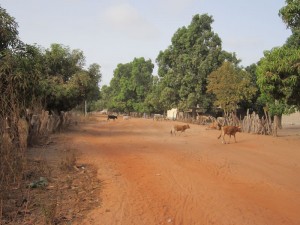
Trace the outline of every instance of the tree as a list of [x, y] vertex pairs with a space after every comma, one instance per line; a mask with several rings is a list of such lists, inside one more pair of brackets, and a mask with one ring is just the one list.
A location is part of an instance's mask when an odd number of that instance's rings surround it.
[[[274, 116], [275, 125], [275, 133], [278, 128], [276, 127], [281, 127], [280, 119], [286, 108], [289, 106], [296, 107], [299, 111], [300, 107], [300, 49], [292, 48], [286, 46], [274, 48], [270, 51], [264, 51], [264, 57], [260, 61], [257, 68], [257, 82], [259, 87], [262, 94], [261, 98], [265, 100], [265, 103], [270, 113]], [[273, 134], [277, 136], [277, 133]]]
[[[29, 87], [31, 80], [30, 74], [26, 75], [19, 71], [16, 70], [20, 64], [18, 60], [21, 56], [22, 53], [26, 53], [26, 51], [22, 50], [22, 44], [18, 38], [18, 25], [13, 17], [8, 14], [4, 8], [0, 7], [0, 89], [1, 93], [0, 98], [0, 169], [1, 172], [0, 177], [0, 198], [2, 198], [4, 190], [13, 183], [16, 183], [20, 177], [22, 177], [24, 166], [24, 154], [25, 152], [21, 145], [20, 132], [18, 124], [22, 110], [24, 110], [24, 100], [27, 96], [21, 95], [27, 92], [22, 90], [29, 90]], [[6, 136], [13, 141], [5, 141]], [[7, 125], [9, 125], [9, 129], [7, 129]]]
[[232, 63], [228, 62], [224, 62], [220, 68], [213, 72], [208, 76], [208, 82], [207, 91], [214, 94], [216, 98], [214, 105], [223, 109], [226, 116], [231, 112], [236, 112], [239, 103], [244, 100], [250, 100], [256, 92], [256, 88], [251, 82], [251, 75], [246, 71], [236, 67]]
[[161, 91], [159, 83], [159, 78], [156, 76], [154, 76], [153, 79], [153, 84], [146, 97], [144, 103], [145, 108], [145, 112], [150, 113], [155, 113], [153, 112], [160, 113], [162, 112], [162, 107], [160, 102], [159, 99]]
[[300, 0], [286, 0], [286, 4], [288, 4], [279, 10], [279, 15], [287, 26], [293, 30], [298, 30], [300, 27]]
[[263, 109], [264, 105], [260, 100], [261, 93], [257, 84], [257, 76], [256, 72], [257, 64], [251, 64], [251, 65], [246, 67], [244, 71], [248, 72], [251, 78], [251, 82], [250, 86], [251, 86], [255, 87], [257, 91], [256, 92], [254, 96], [249, 100], [243, 100], [243, 101], [239, 103], [239, 108], [238, 112], [242, 115], [245, 115], [248, 110], [250, 110], [250, 112], [255, 112], [261, 116], [265, 115], [264, 114], [264, 110]]
[[291, 48], [285, 47], [280, 47], [274, 48], [270, 51], [264, 51], [264, 57], [260, 61], [257, 68], [258, 79], [257, 80], [259, 86], [262, 93], [266, 95], [271, 101], [276, 100], [281, 100], [285, 102], [289, 105], [296, 105], [300, 110], [300, 49]]
[[112, 92], [112, 88], [111, 87], [107, 85], [103, 85], [101, 88], [100, 93], [100, 98], [99, 109], [111, 109], [114, 107], [110, 104], [112, 103], [111, 98], [113, 96], [111, 92]]
[[284, 23], [292, 30], [292, 35], [287, 40], [285, 45], [281, 47], [276, 47], [269, 51], [264, 51], [264, 57], [260, 60], [256, 71], [257, 75], [257, 81], [261, 94], [259, 100], [265, 103], [267, 109], [274, 118], [274, 135], [277, 135], [277, 127], [281, 128], [281, 115], [285, 112], [288, 107], [291, 107], [300, 109], [300, 64], [300, 2], [299, 0], [286, 0], [286, 5], [278, 11]]
[[209, 94], [206, 93], [207, 77], [210, 73], [218, 68], [225, 60], [232, 61], [234, 64], [239, 62], [234, 55], [226, 52], [222, 50], [221, 41], [218, 35], [213, 32], [211, 26], [213, 18], [206, 14], [202, 15], [195, 15], [192, 19], [190, 26], [179, 28], [172, 38], [172, 44], [165, 51], [161, 51], [157, 57], [157, 61], [159, 68], [158, 73], [161, 78], [165, 88], [174, 92], [175, 99], [172, 103], [179, 106], [183, 109], [194, 108], [198, 105], [202, 106], [205, 110], [209, 110], [212, 105], [212, 100]]
[[116, 110], [124, 112], [136, 111], [137, 112], [143, 112], [146, 110], [145, 107], [144, 102], [147, 96], [151, 89], [153, 78], [152, 73], [154, 66], [150, 60], [146, 60], [142, 57], [143, 58], [135, 58], [132, 62], [125, 64], [119, 64], [114, 72], [114, 76], [110, 82], [111, 94], [111, 106]]
[[0, 5], [0, 58], [2, 58], [4, 54], [4, 51], [10, 49], [14, 49], [20, 42], [18, 38], [18, 33], [19, 35], [18, 29], [18, 25], [14, 18], [9, 15], [6, 11], [7, 10], [3, 9]]
[[89, 87], [87, 93], [86, 97], [88, 101], [94, 101], [99, 99], [100, 95], [99, 83], [101, 82], [102, 76], [100, 69], [101, 69], [100, 65], [94, 63], [90, 65], [87, 71], [88, 74], [90, 79]]
[[279, 11], [279, 15], [287, 26], [287, 27], [291, 29], [292, 33], [292, 35], [287, 39], [286, 44], [287, 47], [295, 48], [299, 48], [300, 46], [300, 0], [286, 0], [286, 6], [282, 7]]
[[98, 85], [101, 80], [100, 66], [97, 64], [91, 64], [87, 70], [83, 69], [85, 58], [83, 52], [77, 49], [71, 50], [69, 47], [58, 44], [52, 44], [49, 49], [43, 51], [44, 62], [43, 67], [43, 76], [40, 81], [41, 98], [45, 108], [48, 110], [61, 111], [68, 111], [79, 105], [83, 104], [85, 100], [91, 101], [99, 99], [99, 87]]
[[61, 76], [63, 80], [63, 81], [67, 81], [73, 74], [82, 70], [84, 65], [85, 65], [85, 59], [84, 55], [82, 51], [77, 49], [73, 50], [71, 50], [68, 46], [64, 46], [60, 44], [51, 44], [50, 48], [45, 50], [45, 58], [47, 69], [47, 74], [50, 76]]

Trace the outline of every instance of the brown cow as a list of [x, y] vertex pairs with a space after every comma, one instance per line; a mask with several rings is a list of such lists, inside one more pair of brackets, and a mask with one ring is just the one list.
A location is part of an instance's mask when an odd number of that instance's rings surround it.
[[180, 135], [182, 132], [185, 132], [185, 130], [190, 128], [189, 124], [185, 124], [187, 125], [173, 125], [175, 126], [171, 129], [170, 133], [173, 134], [173, 132], [176, 136], [176, 132], [181, 131]]
[[222, 143], [225, 144], [226, 144], [225, 139], [226, 138], [224, 138], [226, 134], [229, 135], [230, 138], [228, 143], [230, 143], [231, 135], [234, 136], [235, 141], [236, 143], [236, 139], [235, 136], [236, 132], [241, 132], [241, 127], [233, 126], [223, 126], [221, 129], [221, 133], [219, 137], [218, 136], [218, 140], [222, 135]]

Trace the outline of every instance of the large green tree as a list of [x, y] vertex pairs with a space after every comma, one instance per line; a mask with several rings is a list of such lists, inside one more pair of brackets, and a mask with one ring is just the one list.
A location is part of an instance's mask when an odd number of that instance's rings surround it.
[[292, 35], [287, 40], [285, 45], [281, 47], [276, 47], [269, 51], [264, 51], [264, 57], [259, 61], [256, 72], [257, 74], [257, 83], [260, 89], [261, 94], [260, 98], [265, 104], [267, 109], [274, 118], [274, 135], [277, 135], [277, 127], [281, 127], [281, 116], [288, 107], [294, 107], [300, 109], [300, 34], [300, 0], [286, 0], [286, 5], [280, 9], [279, 14], [288, 28], [292, 30]]
[[236, 112], [240, 103], [243, 101], [250, 101], [256, 92], [257, 89], [254, 85], [250, 74], [244, 70], [237, 67], [229, 62], [224, 62], [222, 66], [208, 76], [208, 82], [207, 91], [214, 94], [216, 98], [214, 105], [217, 107], [221, 107], [224, 111], [225, 115], [227, 115], [231, 112]]
[[[202, 107], [205, 110], [209, 110], [212, 105], [212, 100], [210, 95], [206, 93], [207, 77], [210, 73], [220, 67], [225, 60], [235, 63], [239, 62], [234, 55], [222, 50], [222, 45], [221, 40], [217, 34], [212, 31], [213, 18], [205, 14], [203, 15], [195, 15], [192, 19], [190, 26], [179, 28], [172, 38], [172, 44], [165, 50], [160, 52], [156, 60], [159, 66], [158, 73], [163, 84], [163, 89], [162, 93], [166, 93], [164, 102], [170, 102], [170, 104], [177, 105], [180, 109], [194, 108], [198, 105]], [[169, 93], [173, 94], [171, 99]]]
[[113, 105], [111, 99], [113, 95], [112, 94], [112, 89], [111, 87], [107, 85], [103, 85], [101, 88], [100, 95], [99, 104], [99, 108], [97, 109], [113, 109]]
[[85, 59], [83, 52], [77, 49], [72, 50], [68, 47], [58, 44], [52, 44], [49, 49], [46, 49], [44, 55], [45, 61], [44, 68], [45, 72], [44, 76], [41, 80], [40, 86], [43, 91], [42, 96], [43, 101], [45, 104], [45, 108], [49, 110], [66, 111], [84, 103], [86, 100], [90, 101], [98, 99], [100, 90], [98, 85], [101, 80], [100, 66], [97, 64], [92, 64], [87, 70], [83, 68]]
[[111, 102], [110, 104], [111, 108], [117, 111], [128, 112], [134, 111], [139, 112], [143, 112], [146, 110], [145, 107], [144, 102], [148, 93], [150, 92], [152, 86], [153, 80], [153, 76], [152, 74], [154, 66], [151, 60], [146, 60], [142, 57], [143, 58], [135, 58], [132, 62], [124, 64], [119, 64], [114, 71], [114, 76], [110, 82], [111, 94]]
[[282, 107], [278, 107], [282, 110], [276, 110], [276, 107], [271, 107], [275, 102], [288, 105], [291, 106], [296, 106], [299, 110], [300, 106], [300, 37], [300, 0], [286, 0], [286, 5], [280, 9], [279, 14], [284, 22], [292, 31], [292, 35], [288, 39], [285, 45], [281, 47], [276, 47], [269, 51], [265, 51], [263, 57], [258, 64], [257, 71], [257, 82], [262, 93], [262, 97], [269, 106], [269, 108], [274, 109], [272, 113], [277, 115], [283, 112]]
[[270, 51], [264, 51], [264, 57], [260, 61], [257, 68], [257, 76], [258, 74], [257, 82], [259, 86], [260, 90], [270, 104], [275, 102], [275, 100], [286, 103], [289, 105], [298, 107], [300, 110], [300, 49], [293, 48], [289, 48], [287, 46], [274, 48]]

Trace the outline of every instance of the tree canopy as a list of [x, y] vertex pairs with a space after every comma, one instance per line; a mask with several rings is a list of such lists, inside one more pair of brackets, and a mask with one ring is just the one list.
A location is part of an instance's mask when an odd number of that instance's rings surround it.
[[110, 83], [109, 92], [110, 103], [108, 105], [110, 109], [126, 112], [134, 111], [139, 112], [144, 112], [145, 110], [144, 102], [148, 93], [151, 89], [153, 80], [153, 76], [152, 74], [154, 66], [151, 60], [146, 60], [142, 57], [140, 58], [135, 58], [132, 62], [124, 64], [119, 64], [114, 71], [114, 75]]
[[6, 11], [5, 9], [4, 9], [0, 6], [0, 53], [0, 59], [3, 55], [3, 51], [5, 50], [14, 48], [19, 42], [18, 35], [19, 34], [18, 29], [18, 25], [14, 18], [9, 15]]
[[[165, 50], [160, 52], [156, 60], [159, 66], [158, 73], [163, 84], [162, 88], [167, 90], [162, 90], [162, 93], [171, 93], [173, 97], [171, 99], [169, 94], [163, 95], [170, 100], [173, 100], [169, 104], [177, 105], [182, 109], [192, 108], [200, 105], [207, 110], [212, 106], [212, 98], [206, 93], [207, 77], [210, 73], [218, 68], [226, 60], [236, 63], [240, 62], [236, 59], [235, 54], [231, 54], [222, 50], [221, 40], [218, 35], [213, 32], [211, 25], [214, 19], [206, 14], [201, 15], [195, 15], [192, 19], [190, 26], [179, 28], [172, 38], [172, 44]], [[166, 98], [164, 102], [168, 101]]]
[[300, 110], [300, 49], [290, 48], [285, 46], [273, 48], [271, 51], [265, 51], [264, 56], [259, 63], [257, 69], [257, 73], [258, 77], [257, 82], [262, 93], [268, 101], [270, 103], [274, 103], [275, 100], [282, 101], [291, 106], [296, 105]]
[[295, 48], [299, 48], [300, 46], [300, 0], [286, 0], [286, 5], [279, 10], [279, 15], [287, 26], [287, 27], [291, 29], [292, 33], [292, 35], [287, 39], [286, 44], [287, 47]]
[[280, 15], [283, 21], [287, 26], [293, 30], [298, 30], [300, 27], [300, 0], [286, 0], [286, 6], [282, 7], [279, 11], [279, 15]]
[[230, 112], [236, 112], [239, 103], [244, 100], [250, 100], [256, 92], [256, 88], [253, 84], [251, 79], [251, 75], [246, 71], [236, 67], [230, 62], [224, 62], [220, 68], [213, 72], [208, 76], [208, 82], [207, 91], [214, 94], [216, 98], [214, 102], [215, 106], [220, 107], [224, 110], [225, 114], [227, 114]]

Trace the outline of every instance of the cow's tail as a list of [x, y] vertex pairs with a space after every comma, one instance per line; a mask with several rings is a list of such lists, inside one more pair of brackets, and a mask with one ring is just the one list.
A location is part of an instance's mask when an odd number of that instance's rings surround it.
[[219, 140], [221, 136], [221, 133], [218, 138]]
[[173, 132], [171, 128], [170, 134], [173, 135]]

